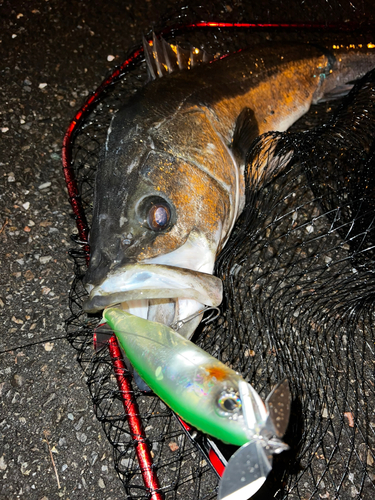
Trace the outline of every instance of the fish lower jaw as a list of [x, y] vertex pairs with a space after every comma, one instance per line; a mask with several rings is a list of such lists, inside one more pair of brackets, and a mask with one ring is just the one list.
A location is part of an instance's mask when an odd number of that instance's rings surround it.
[[111, 306], [120, 304], [123, 309], [136, 316], [172, 327], [185, 337], [190, 338], [201, 320], [205, 306], [216, 307], [222, 302], [222, 283], [220, 279], [210, 274], [183, 268], [158, 264], [142, 264], [138, 263], [124, 266], [108, 274], [101, 284], [94, 286], [87, 284], [86, 289], [90, 292], [88, 298], [83, 304], [83, 311], [90, 313], [95, 313]]

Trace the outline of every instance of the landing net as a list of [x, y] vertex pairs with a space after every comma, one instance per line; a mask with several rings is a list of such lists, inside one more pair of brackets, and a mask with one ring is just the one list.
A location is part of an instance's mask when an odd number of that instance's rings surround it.
[[[255, 184], [253, 175], [248, 175], [246, 206], [229, 242], [217, 261], [216, 274], [223, 279], [224, 297], [220, 318], [198, 331], [194, 339], [202, 348], [237, 370], [265, 397], [276, 383], [285, 377], [289, 380], [293, 396], [292, 416], [285, 440], [292, 448], [275, 467], [267, 488], [276, 498], [301, 499], [319, 498], [370, 499], [375, 497], [374, 295], [375, 211], [375, 75], [371, 74], [344, 100], [315, 107], [286, 134], [269, 134], [256, 143], [249, 153], [248, 162], [254, 171], [261, 164], [272, 165], [273, 173], [265, 182]], [[190, 440], [175, 416], [157, 397], [145, 395], [132, 383], [132, 394], [135, 398], [160, 488], [152, 494], [145, 486], [134, 443], [145, 439], [130, 431], [108, 346], [93, 348], [93, 335], [100, 318], [82, 313], [82, 301], [86, 294], [82, 284], [87, 262], [87, 231], [90, 225], [95, 171], [111, 118], [128, 95], [146, 84], [147, 75], [142, 56], [134, 50], [132, 62], [117, 71], [83, 109], [65, 143], [66, 167], [72, 168], [77, 182], [72, 201], [80, 230], [76, 246], [71, 252], [75, 265], [75, 276], [70, 295], [71, 316], [67, 323], [67, 336], [78, 352], [78, 359], [85, 372], [96, 413], [114, 450], [115, 465], [129, 499], [157, 498], [159, 490], [167, 499], [216, 499], [218, 476], [194, 442]], [[204, 47], [210, 53], [231, 52], [252, 43], [269, 39], [336, 43], [355, 36], [357, 41], [369, 44], [368, 23], [373, 21], [371, 4], [343, 2], [318, 3], [306, 7], [305, 2], [290, 2], [286, 11], [280, 2], [265, 13], [261, 7], [246, 8], [230, 2], [209, 9], [193, 8], [162, 20], [163, 25], [188, 24], [199, 19], [242, 22], [247, 21], [289, 25], [281, 26], [168, 30], [166, 37], [174, 35], [177, 43]], [[297, 18], [300, 26], [289, 29]]]

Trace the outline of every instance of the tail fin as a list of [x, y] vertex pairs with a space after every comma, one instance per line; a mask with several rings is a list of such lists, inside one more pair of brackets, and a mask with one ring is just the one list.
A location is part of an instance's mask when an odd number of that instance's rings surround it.
[[333, 51], [331, 54], [331, 62], [329, 71], [313, 98], [314, 104], [342, 97], [348, 93], [353, 87], [355, 81], [361, 78], [372, 69], [375, 68], [375, 45], [369, 44], [365, 47], [351, 45], [347, 47], [337, 46], [333, 46]]

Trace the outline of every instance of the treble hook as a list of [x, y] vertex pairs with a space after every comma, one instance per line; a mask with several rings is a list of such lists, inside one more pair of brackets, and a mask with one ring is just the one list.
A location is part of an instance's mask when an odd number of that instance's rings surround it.
[[[211, 323], [213, 321], [218, 317], [220, 316], [220, 310], [218, 307], [210, 306], [206, 306], [205, 308], [183, 319], [177, 321], [170, 326], [174, 330], [179, 330], [182, 326], [198, 316], [210, 310], [212, 310], [211, 314], [206, 318], [202, 321], [202, 323], [207, 324]], [[213, 312], [215, 309], [218, 313], [213, 317], [212, 318]]]

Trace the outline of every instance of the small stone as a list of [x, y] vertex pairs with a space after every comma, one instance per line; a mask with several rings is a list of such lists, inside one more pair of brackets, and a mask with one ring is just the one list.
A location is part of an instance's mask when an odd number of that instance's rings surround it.
[[20, 399], [20, 394], [17, 392], [16, 392], [13, 397], [11, 403], [14, 404], [18, 403], [18, 402]]
[[171, 451], [174, 452], [178, 450], [179, 449], [179, 445], [175, 442], [170, 442], [168, 445]]
[[0, 458], [0, 470], [5, 471], [7, 467], [7, 465], [5, 461], [4, 455], [3, 454]]
[[24, 276], [27, 281], [31, 281], [35, 276], [31, 270], [27, 270], [24, 274]]
[[45, 264], [49, 262], [49, 261], [53, 259], [52, 258], [51, 256], [43, 256], [39, 258], [39, 260], [41, 264]]
[[25, 462], [21, 464], [21, 473], [26, 476], [29, 476], [31, 471], [31, 469], [27, 469], [28, 465], [28, 464], [29, 463]]
[[114, 57], [116, 56], [110, 55], [107, 56], [107, 61], [111, 62], [112, 61], [116, 58]]
[[54, 343], [50, 342], [46, 342], [44, 345], [45, 350], [48, 352], [49, 352], [53, 349], [54, 345]]
[[26, 202], [22, 205], [25, 210], [28, 210], [30, 206], [30, 203], [28, 202]]
[[74, 417], [72, 413], [68, 413], [67, 417], [68, 417], [69, 420], [73, 421], [74, 419]]
[[2, 133], [5, 133], [9, 131], [9, 128], [7, 127], [2, 127], [1, 130]]
[[15, 374], [11, 380], [11, 383], [13, 387], [20, 387], [22, 386], [24, 382], [24, 378], [20, 375], [19, 374]]
[[81, 417], [77, 423], [74, 427], [78, 432], [82, 427], [84, 422], [84, 417]]
[[256, 353], [255, 352], [255, 351], [251, 349], [246, 349], [244, 353], [245, 357], [254, 357]]
[[61, 469], [63, 473], [68, 467], [68, 465], [67, 464], [63, 464], [62, 468]]
[[38, 89], [43, 89], [49, 84], [45, 83], [40, 83], [38, 87], [40, 88]]
[[47, 188], [51, 186], [51, 182], [47, 181], [49, 182], [46, 182], [38, 186], [38, 189], [41, 190], [47, 189]]
[[22, 321], [24, 320], [18, 319], [14, 316], [13, 315], [11, 319], [12, 321], [13, 322], [17, 324], [21, 324], [25, 323]]
[[15, 182], [15, 177], [13, 172], [12, 172], [8, 174], [8, 182]]
[[344, 416], [347, 418], [349, 427], [352, 427], [352, 429], [355, 425], [353, 415], [351, 412], [344, 412]]
[[105, 484], [102, 478], [99, 478], [98, 483], [98, 484], [101, 489], [105, 489]]
[[30, 227], [26, 226], [24, 228], [25, 233], [26, 232], [30, 232], [31, 231]]
[[125, 458], [120, 461], [120, 462], [123, 467], [127, 468], [132, 466], [133, 462], [131, 458]]
[[85, 433], [77, 432], [76, 434], [77, 440], [83, 443], [85, 443], [87, 440], [87, 435]]

